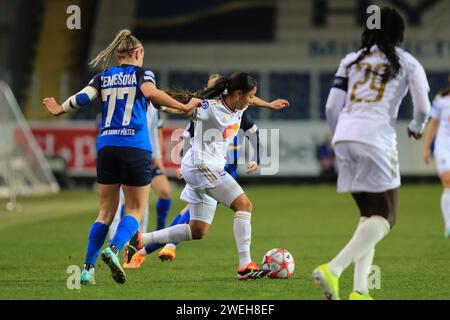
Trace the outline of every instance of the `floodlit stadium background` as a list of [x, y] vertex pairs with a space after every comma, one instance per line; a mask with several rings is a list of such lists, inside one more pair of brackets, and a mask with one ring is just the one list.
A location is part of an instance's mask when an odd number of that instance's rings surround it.
[[[68, 176], [75, 178], [93, 178], [95, 174], [96, 115], [99, 111], [99, 103], [58, 119], [52, 118], [41, 105], [41, 98], [54, 95], [59, 102], [83, 87], [96, 71], [89, 69], [87, 62], [108, 44], [119, 29], [130, 28], [143, 41], [145, 48], [145, 65], [156, 73], [159, 87], [177, 86], [193, 90], [202, 88], [209, 74], [248, 71], [259, 81], [258, 95], [264, 99], [287, 98], [293, 105], [286, 110], [277, 112], [253, 108], [251, 112], [260, 128], [280, 128], [279, 148], [280, 162], [277, 177], [317, 177], [321, 171], [315, 148], [326, 140], [329, 131], [324, 120], [324, 106], [333, 76], [340, 60], [346, 53], [358, 47], [361, 32], [367, 16], [365, 11], [370, 4], [391, 5], [398, 9], [407, 21], [405, 48], [420, 60], [426, 69], [431, 88], [430, 99], [439, 90], [447, 86], [450, 67], [450, 34], [448, 26], [449, 1], [388, 1], [320, 0], [315, 1], [275, 0], [236, 1], [230, 0], [188, 1], [179, 0], [129, 1], [110, 0], [98, 1], [50, 0], [46, 1], [5, 0], [0, 3], [0, 77], [9, 83], [40, 145], [47, 156], [62, 156], [67, 162]], [[434, 176], [434, 166], [425, 166], [422, 160], [420, 144], [408, 141], [405, 132], [405, 124], [412, 114], [411, 100], [408, 95], [401, 106], [399, 116], [399, 154], [401, 171], [404, 176]], [[170, 155], [174, 142], [170, 139], [172, 131], [185, 125], [186, 120], [165, 116], [166, 120], [164, 160], [170, 175], [175, 167], [171, 162]], [[71, 5], [78, 5], [81, 13], [81, 29], [68, 30], [67, 26], [73, 12], [66, 9]]]

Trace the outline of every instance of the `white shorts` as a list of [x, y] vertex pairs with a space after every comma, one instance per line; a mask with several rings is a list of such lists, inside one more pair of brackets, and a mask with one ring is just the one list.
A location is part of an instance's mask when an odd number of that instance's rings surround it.
[[386, 151], [363, 143], [342, 141], [344, 142], [337, 142], [334, 146], [338, 169], [338, 173], [337, 192], [364, 192], [379, 193], [400, 187], [400, 179], [398, 157], [397, 150]]
[[191, 204], [204, 204], [204, 206], [197, 208], [196, 212], [190, 211], [191, 220], [199, 220], [211, 224], [214, 217], [215, 209], [218, 201], [229, 208], [233, 201], [244, 192], [236, 180], [223, 169], [213, 169], [203, 166], [199, 167], [187, 166], [182, 165], [182, 170], [183, 176], [187, 184], [181, 194], [181, 199]]
[[438, 174], [441, 175], [445, 172], [449, 172], [450, 170], [450, 152], [446, 152], [438, 151], [440, 152], [435, 152], [434, 157], [435, 155], [435, 160]]

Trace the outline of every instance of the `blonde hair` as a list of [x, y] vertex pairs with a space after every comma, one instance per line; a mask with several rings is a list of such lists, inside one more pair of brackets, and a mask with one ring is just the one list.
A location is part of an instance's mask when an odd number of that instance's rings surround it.
[[132, 51], [140, 47], [142, 47], [142, 43], [135, 37], [131, 35], [131, 31], [127, 29], [123, 29], [116, 35], [115, 39], [90, 62], [89, 64], [93, 69], [101, 63], [103, 68], [106, 69], [113, 55], [118, 59], [122, 59], [128, 56], [131, 56]]

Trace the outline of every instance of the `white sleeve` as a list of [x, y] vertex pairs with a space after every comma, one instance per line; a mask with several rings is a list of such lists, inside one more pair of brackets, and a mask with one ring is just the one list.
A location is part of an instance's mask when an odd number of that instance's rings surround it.
[[347, 92], [337, 88], [333, 87], [330, 91], [326, 104], [326, 111], [325, 109], [327, 123], [332, 133], [334, 134], [341, 111], [345, 105], [346, 102]]
[[349, 58], [347, 57], [342, 60], [336, 73], [334, 81], [327, 100], [325, 110], [327, 123], [332, 133], [334, 133], [338, 120], [341, 110], [345, 106], [347, 94], [348, 84], [347, 67]]
[[88, 104], [97, 98], [99, 94], [97, 90], [93, 87], [89, 85], [76, 94], [70, 97], [61, 105], [63, 109], [66, 113], [73, 110], [77, 109]]
[[152, 147], [152, 158], [161, 158], [158, 129], [158, 119], [156, 110], [153, 106], [152, 104], [149, 104], [147, 112], [147, 116], [149, 135]]
[[409, 87], [414, 107], [414, 117], [410, 124], [409, 128], [414, 132], [419, 133], [423, 133], [423, 129], [424, 130], [429, 117], [431, 106], [430, 101], [428, 95], [430, 89], [425, 71], [421, 64], [411, 56], [411, 60], [408, 66], [408, 75]]
[[439, 97], [436, 97], [432, 104], [430, 113], [430, 117], [437, 120], [440, 120], [442, 108], [441, 109], [441, 104], [439, 100]]

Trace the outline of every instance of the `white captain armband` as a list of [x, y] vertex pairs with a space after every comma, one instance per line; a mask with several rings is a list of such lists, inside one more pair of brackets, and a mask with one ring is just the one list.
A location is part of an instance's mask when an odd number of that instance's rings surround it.
[[66, 113], [79, 108], [88, 104], [92, 101], [96, 99], [98, 95], [98, 93], [96, 89], [90, 86], [86, 86], [85, 88], [76, 94], [68, 98], [62, 105], [63, 109]]

